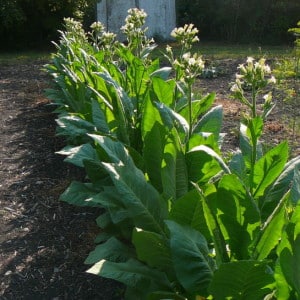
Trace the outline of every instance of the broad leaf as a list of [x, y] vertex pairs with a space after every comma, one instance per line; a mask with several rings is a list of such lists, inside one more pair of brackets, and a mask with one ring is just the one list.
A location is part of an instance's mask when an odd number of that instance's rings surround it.
[[167, 213], [165, 201], [160, 196], [158, 193], [146, 180], [143, 173], [132, 164], [123, 165], [121, 164], [117, 164], [101, 163], [111, 177], [114, 183], [116, 189], [121, 196], [122, 194], [121, 200], [123, 204], [127, 209], [136, 227], [159, 233], [162, 232], [162, 223]]
[[249, 254], [248, 251], [248, 247], [254, 237], [253, 234], [255, 230], [259, 227], [260, 219], [258, 208], [238, 178], [234, 175], [230, 174], [231, 175], [226, 175], [219, 181], [218, 188], [217, 207], [219, 211], [218, 217], [222, 225], [221, 228], [226, 239], [228, 239], [232, 255], [237, 259], [247, 259]]
[[198, 231], [186, 226], [180, 225], [173, 221], [165, 221], [170, 231], [170, 245], [174, 269], [178, 280], [188, 293], [205, 293], [212, 278], [214, 269], [214, 265], [210, 257], [210, 253], [205, 239]]
[[278, 250], [280, 265], [283, 274], [286, 280], [292, 289], [300, 296], [300, 263], [299, 265], [300, 257], [300, 203], [299, 201], [292, 215], [290, 222], [287, 226], [280, 245]]
[[223, 109], [220, 105], [213, 108], [202, 117], [197, 124], [193, 130], [193, 133], [202, 132], [209, 132], [213, 133], [216, 141], [220, 140], [219, 139], [219, 136], [221, 131], [223, 114]]
[[172, 208], [170, 212], [169, 218], [174, 221], [182, 225], [185, 225], [195, 229], [202, 233], [208, 240], [210, 236], [208, 230], [208, 229], [204, 215], [202, 202], [202, 198], [198, 192], [194, 189], [193, 189], [187, 193], [173, 203]]
[[174, 201], [178, 198], [185, 194], [188, 190], [188, 184], [189, 186], [187, 167], [184, 155], [180, 148], [180, 143], [177, 139], [175, 130], [173, 130], [174, 134], [169, 140], [165, 146], [161, 168], [161, 172], [163, 188], [164, 195], [167, 199], [171, 199]]
[[169, 107], [173, 107], [172, 106], [174, 99], [174, 89], [176, 84], [174, 80], [169, 81], [165, 81], [164, 79], [157, 77], [153, 77], [152, 79], [153, 89], [158, 101], [164, 104]]
[[133, 257], [135, 255], [134, 254], [133, 250], [129, 248], [129, 247], [122, 243], [114, 237], [112, 237], [100, 245], [99, 245], [91, 252], [89, 254], [85, 261], [85, 264], [94, 264], [104, 259], [107, 260], [115, 262], [124, 262]]
[[109, 134], [110, 130], [106, 121], [105, 115], [102, 110], [101, 111], [100, 105], [97, 100], [92, 99], [92, 118], [96, 128], [98, 129], [96, 130], [100, 132], [103, 134]]
[[159, 234], [153, 232], [145, 231], [137, 228], [133, 229], [132, 242], [135, 247], [137, 257], [140, 261], [144, 262], [149, 266], [171, 274], [172, 274], [172, 262], [170, 250], [166, 238]]
[[89, 273], [116, 280], [135, 290], [139, 296], [139, 298], [134, 298], [137, 300], [144, 300], [148, 294], [158, 290], [165, 291], [172, 291], [170, 282], [169, 282], [164, 273], [157, 270], [151, 268], [133, 259], [128, 260], [128, 261], [121, 263], [110, 262], [105, 260], [102, 260], [94, 265], [94, 266], [87, 271]]
[[209, 289], [215, 300], [222, 300], [227, 299], [242, 300], [246, 299], [257, 300], [261, 300], [270, 292], [269, 285], [273, 283], [274, 281], [271, 271], [266, 262], [253, 261], [249, 260], [250, 261], [238, 261], [222, 264], [215, 273], [210, 286]]
[[254, 186], [254, 192], [253, 194], [256, 199], [264, 195], [266, 188], [270, 186], [282, 172], [288, 157], [288, 146], [286, 142], [285, 142], [272, 149], [268, 152], [255, 164], [254, 169], [254, 176], [253, 180]]
[[67, 162], [76, 165], [74, 166], [84, 167], [84, 161], [87, 160], [95, 161], [99, 160], [97, 154], [96, 150], [89, 144], [84, 144], [82, 145], [77, 147], [67, 146], [60, 151], [56, 152], [59, 154], [67, 156], [68, 157], [64, 160]]
[[[284, 169], [278, 178], [272, 186], [267, 192], [264, 198], [264, 202], [263, 205], [270, 206], [272, 211], [274, 208], [290, 187], [294, 179], [295, 174], [295, 170], [299, 169], [300, 165], [300, 157], [296, 157], [290, 161], [285, 165]], [[267, 210], [266, 215], [270, 215], [271, 211]]]
[[223, 160], [215, 151], [208, 147], [204, 145], [200, 145], [193, 148], [186, 154], [186, 159], [188, 167], [189, 180], [198, 183], [199, 185], [207, 183], [209, 180], [223, 169], [226, 173], [230, 173], [230, 171]]
[[289, 193], [283, 197], [274, 210], [270, 215], [264, 224], [263, 228], [261, 228], [260, 237], [254, 251], [255, 256], [257, 260], [261, 260], [265, 259], [280, 241], [282, 237], [282, 231], [284, 226], [286, 222], [286, 202], [287, 204]]
[[99, 191], [95, 190], [93, 184], [89, 183], [80, 183], [82, 182], [73, 181], [67, 189], [61, 194], [60, 199], [61, 200], [70, 204], [81, 206], [101, 207], [103, 206], [98, 203], [97, 204], [96, 198]]

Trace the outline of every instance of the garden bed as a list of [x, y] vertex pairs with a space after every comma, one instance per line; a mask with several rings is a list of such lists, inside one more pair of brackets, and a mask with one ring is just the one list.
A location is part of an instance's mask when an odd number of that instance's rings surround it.
[[[93, 241], [97, 230], [94, 220], [100, 214], [93, 209], [73, 207], [58, 201], [59, 196], [73, 179], [82, 180], [84, 175], [80, 170], [63, 162], [63, 158], [54, 153], [64, 147], [64, 140], [55, 136], [55, 117], [52, 113], [52, 109], [44, 95], [44, 90], [48, 85], [49, 80], [41, 69], [45, 61], [35, 60], [33, 61], [7, 62], [0, 65], [0, 115], [1, 136], [0, 167], [0, 299], [120, 299], [121, 287], [117, 283], [88, 274], [84, 272], [87, 268], [83, 263], [88, 254], [94, 247]], [[231, 150], [236, 148], [238, 140], [237, 134], [241, 114], [244, 109], [239, 102], [229, 99], [229, 83], [233, 80], [237, 65], [243, 61], [237, 59], [219, 60], [218, 65], [223, 71], [217, 78], [199, 80], [197, 86], [204, 92], [217, 91], [217, 104], [222, 104], [225, 112], [224, 130], [227, 134], [224, 147]], [[294, 144], [291, 156], [300, 155], [299, 131], [293, 134], [290, 124], [291, 116], [295, 108], [283, 102], [281, 94], [277, 93], [275, 98], [278, 102], [265, 127], [264, 141], [268, 145], [276, 144], [285, 139]]]

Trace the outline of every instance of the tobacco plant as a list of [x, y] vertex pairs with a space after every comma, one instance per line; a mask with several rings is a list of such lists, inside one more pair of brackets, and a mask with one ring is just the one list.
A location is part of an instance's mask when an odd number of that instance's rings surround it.
[[[84, 261], [90, 266], [87, 272], [125, 283], [125, 299], [247, 299], [298, 299], [300, 295], [299, 264], [300, 234], [299, 230], [300, 212], [300, 157], [288, 161], [288, 145], [283, 143], [264, 153], [260, 141], [264, 123], [273, 106], [270, 92], [263, 98], [262, 113], [258, 114], [258, 98], [268, 85], [274, 82], [271, 71], [263, 59], [256, 62], [250, 57], [244, 65], [240, 65], [236, 81], [232, 88], [234, 96], [248, 107], [251, 112], [241, 121], [240, 136], [240, 150], [232, 154], [231, 161], [222, 156], [222, 107], [213, 105], [215, 94], [209, 94], [199, 98], [194, 92], [194, 82], [203, 70], [204, 63], [200, 55], [191, 53], [193, 42], [197, 41], [197, 30], [191, 25], [175, 29], [172, 34], [183, 49], [177, 58], [169, 46], [165, 50], [171, 66], [161, 67], [158, 58], [152, 58], [154, 43], [146, 38], [145, 13], [132, 8], [123, 29], [128, 41], [127, 45], [118, 42], [105, 46], [104, 29], [100, 24], [93, 25], [93, 29], [99, 28], [98, 33], [74, 35], [70, 27], [63, 33], [52, 62], [47, 67], [55, 82], [55, 88], [48, 93], [57, 107], [59, 132], [70, 138], [70, 144], [59, 153], [66, 155], [66, 161], [85, 169], [88, 179], [84, 182], [73, 182], [61, 196], [61, 200], [77, 205], [105, 208], [105, 212], [96, 219], [100, 232], [96, 239], [97, 246]], [[244, 89], [251, 90], [249, 99]], [[106, 47], [114, 47], [109, 55]]]

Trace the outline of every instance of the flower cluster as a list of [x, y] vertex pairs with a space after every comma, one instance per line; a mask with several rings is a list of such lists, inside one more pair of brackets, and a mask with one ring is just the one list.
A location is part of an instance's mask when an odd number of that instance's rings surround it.
[[[253, 57], [248, 57], [246, 63], [247, 64], [241, 64], [238, 66], [239, 72], [236, 76], [236, 81], [232, 84], [231, 91], [234, 98], [239, 100], [246, 105], [252, 109], [253, 116], [255, 114], [256, 104], [256, 100], [257, 96], [267, 85], [276, 83], [275, 77], [271, 75], [271, 69], [269, 65], [267, 65], [265, 59], [261, 58], [259, 61], [255, 61]], [[270, 92], [263, 96], [264, 101], [263, 108], [264, 112], [263, 113], [264, 116], [273, 106], [272, 99], [272, 93]], [[244, 91], [247, 89], [251, 90], [251, 102], [247, 99]]]
[[125, 25], [120, 29], [125, 33], [127, 33], [135, 29], [140, 28], [145, 25], [145, 21], [147, 16], [147, 14], [142, 8], [141, 10], [137, 8], [132, 8], [128, 10], [128, 14], [125, 20]]
[[174, 61], [174, 65], [179, 67], [183, 70], [184, 74], [182, 78], [185, 82], [189, 83], [193, 83], [196, 77], [197, 77], [201, 74], [203, 69], [204, 69], [204, 62], [199, 54], [195, 53], [193, 55], [189, 52], [187, 52], [182, 55], [181, 61], [177, 60]]
[[125, 25], [121, 27], [121, 31], [126, 35], [128, 43], [128, 47], [135, 51], [137, 56], [140, 56], [143, 49], [149, 46], [154, 42], [153, 39], [148, 39], [146, 35], [148, 28], [144, 26], [147, 16], [146, 12], [142, 9], [134, 8], [128, 9], [128, 15], [125, 20]]
[[85, 42], [87, 39], [86, 35], [81, 23], [77, 21], [72, 18], [64, 18], [66, 32], [67, 34], [67, 38], [70, 39], [82, 42]]
[[177, 42], [185, 49], [191, 49], [193, 43], [200, 41], [197, 35], [199, 31], [198, 30], [193, 24], [185, 24], [184, 27], [175, 28], [171, 33], [171, 36], [176, 39]]

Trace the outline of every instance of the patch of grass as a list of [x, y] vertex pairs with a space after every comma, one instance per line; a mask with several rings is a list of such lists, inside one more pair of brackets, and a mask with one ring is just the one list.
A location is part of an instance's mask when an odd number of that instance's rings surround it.
[[[288, 45], [272, 46], [246, 45], [225, 44], [221, 44], [214, 42], [203, 42], [199, 41], [201, 42], [194, 44], [192, 51], [201, 53], [205, 58], [214, 59], [235, 59], [244, 58], [248, 56], [251, 56], [255, 58], [265, 57], [270, 58], [286, 57], [290, 57], [293, 47], [287, 46]], [[155, 55], [158, 54], [163, 61], [163, 55], [161, 52], [165, 50], [167, 43], [163, 43], [158, 46]], [[175, 53], [180, 51], [179, 45], [173, 42], [168, 43], [173, 49]]]
[[16, 64], [22, 62], [22, 63], [37, 60], [49, 60], [51, 55], [50, 52], [46, 51], [42, 51], [38, 52], [34, 51], [27, 51], [23, 52], [16, 52], [4, 53], [0, 53], [0, 64]]

